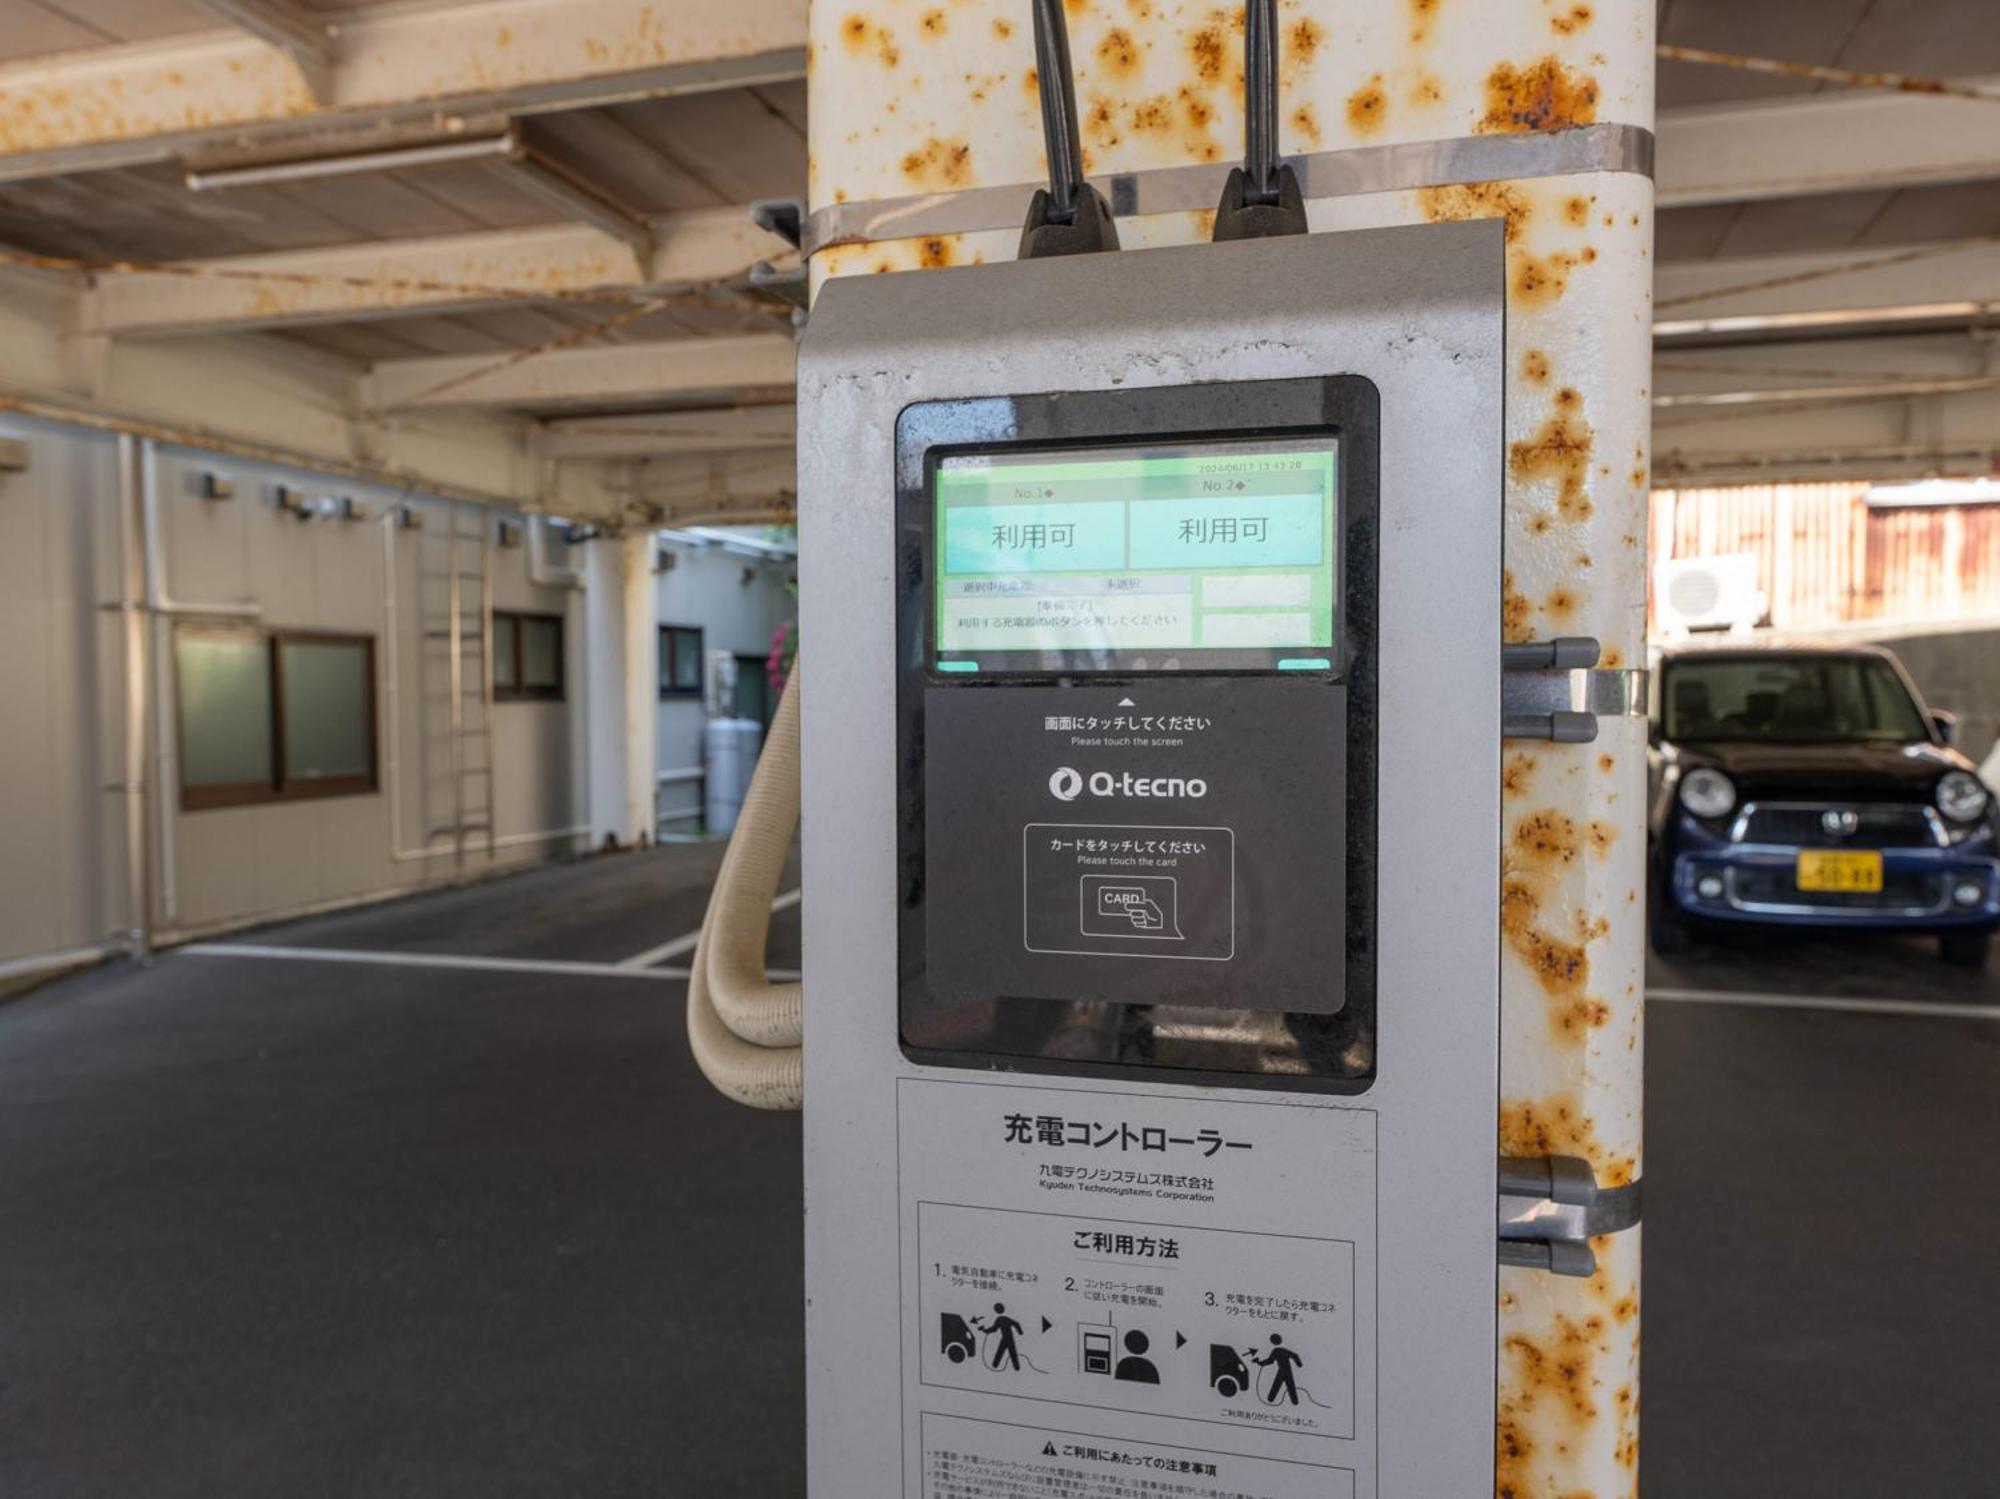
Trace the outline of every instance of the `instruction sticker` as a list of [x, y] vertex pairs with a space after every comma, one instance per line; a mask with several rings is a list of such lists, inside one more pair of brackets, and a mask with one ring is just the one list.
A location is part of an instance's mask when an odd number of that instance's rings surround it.
[[1345, 1437], [1353, 1436], [1354, 1247], [1350, 1242], [1084, 1215], [968, 1208], [926, 1202], [918, 1204], [919, 1312], [926, 1334], [921, 1356], [923, 1383], [1075, 1405], [1169, 1414], [1182, 1419]]
[[[1036, 1488], [1047, 1453], [1002, 1435], [937, 1443], [938, 1420], [953, 1416], [1041, 1434], [1048, 1424], [1116, 1439], [1136, 1454], [1209, 1442], [1243, 1468], [1228, 1496], [1373, 1493], [1376, 1116], [1369, 1110], [1316, 1101], [1257, 1102], [907, 1078], [898, 1085], [908, 1494], [970, 1496], [1048, 1493], [1121, 1496], [1123, 1478], [1147, 1476], [1143, 1467], [1082, 1474], [1098, 1487]], [[1341, 1470], [1347, 1487], [1329, 1488], [1323, 1469]]]
[[926, 1414], [922, 1420], [923, 1499], [981, 1499], [1002, 1494], [1010, 1499], [1155, 1499], [1166, 1494], [1182, 1499], [1354, 1499], [1354, 1474], [1338, 1468], [981, 1420]]
[[1228, 828], [1044, 823], [1031, 823], [1023, 830], [1023, 943], [1029, 952], [1093, 954], [1098, 956], [1228, 960], [1235, 950], [1234, 834]]

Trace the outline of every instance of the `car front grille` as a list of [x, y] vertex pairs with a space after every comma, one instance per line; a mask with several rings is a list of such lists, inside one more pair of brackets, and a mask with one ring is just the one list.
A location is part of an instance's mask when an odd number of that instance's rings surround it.
[[1791, 867], [1743, 868], [1731, 872], [1729, 893], [1732, 904], [1748, 909], [1791, 909], [1929, 912], [1943, 909], [1949, 900], [1944, 877], [1936, 873], [1886, 871], [1881, 892], [1846, 892], [1800, 891], [1795, 872]]
[[[1915, 803], [1862, 804], [1831, 801], [1819, 803], [1747, 803], [1730, 831], [1733, 842], [1816, 848], [1852, 848], [1940, 847], [1946, 843], [1940, 824], [1929, 806]], [[1853, 812], [1858, 822], [1852, 834], [1829, 833], [1822, 820], [1828, 810]]]

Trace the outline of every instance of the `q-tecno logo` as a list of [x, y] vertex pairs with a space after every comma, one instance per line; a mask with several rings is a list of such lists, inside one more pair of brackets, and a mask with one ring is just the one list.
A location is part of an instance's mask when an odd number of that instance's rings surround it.
[[1208, 794], [1207, 782], [1199, 778], [1165, 777], [1136, 777], [1129, 773], [1093, 772], [1087, 777], [1071, 767], [1061, 767], [1050, 776], [1048, 784], [1051, 794], [1062, 802], [1073, 802], [1086, 790], [1095, 798], [1174, 799], [1200, 799]]

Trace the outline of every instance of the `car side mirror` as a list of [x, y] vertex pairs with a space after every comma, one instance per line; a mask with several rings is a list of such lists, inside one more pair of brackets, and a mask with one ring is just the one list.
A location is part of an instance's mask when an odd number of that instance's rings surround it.
[[1937, 709], [1931, 712], [1931, 720], [1944, 744], [1948, 746], [1956, 745], [1959, 731], [1959, 719], [1956, 713], [1947, 710]]

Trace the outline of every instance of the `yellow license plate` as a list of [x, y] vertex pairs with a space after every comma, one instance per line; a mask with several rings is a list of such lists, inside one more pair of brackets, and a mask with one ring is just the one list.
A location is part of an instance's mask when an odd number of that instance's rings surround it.
[[1882, 854], [1877, 851], [1809, 850], [1798, 853], [1796, 868], [1796, 887], [1803, 892], [1876, 893], [1882, 892], [1884, 880]]

